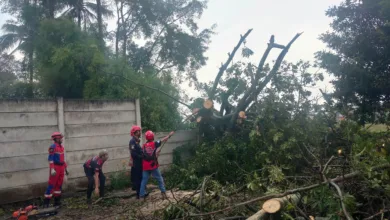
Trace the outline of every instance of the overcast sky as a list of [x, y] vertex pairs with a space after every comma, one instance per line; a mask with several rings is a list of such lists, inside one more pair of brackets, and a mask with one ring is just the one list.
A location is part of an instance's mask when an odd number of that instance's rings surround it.
[[[209, 59], [206, 66], [201, 69], [198, 73], [199, 80], [203, 82], [214, 80], [221, 63], [226, 61], [228, 52], [230, 52], [237, 43], [241, 34], [244, 34], [248, 29], [253, 28], [253, 31], [247, 39], [247, 46], [252, 49], [256, 54], [251, 59], [257, 63], [266, 47], [270, 37], [273, 33], [278, 44], [286, 44], [297, 32], [305, 32], [294, 44], [287, 55], [285, 59], [289, 61], [297, 61], [301, 59], [305, 60], [314, 61], [314, 52], [325, 49], [325, 45], [317, 39], [319, 35], [329, 30], [329, 24], [331, 20], [325, 16], [325, 12], [329, 7], [340, 4], [341, 0], [263, 0], [209, 0], [208, 6], [199, 22], [200, 28], [206, 28], [217, 23], [216, 35], [213, 36], [206, 55]], [[189, 89], [187, 85], [182, 86], [189, 92], [191, 96], [196, 96], [197, 92], [192, 89]], [[2, 25], [9, 16], [0, 13], [0, 25]], [[112, 31], [115, 27], [115, 21], [113, 20], [108, 22], [108, 28]], [[274, 51], [270, 56], [269, 60], [276, 58], [278, 51]], [[320, 87], [330, 89], [330, 85], [325, 82]], [[235, 62], [241, 57], [236, 57]]]

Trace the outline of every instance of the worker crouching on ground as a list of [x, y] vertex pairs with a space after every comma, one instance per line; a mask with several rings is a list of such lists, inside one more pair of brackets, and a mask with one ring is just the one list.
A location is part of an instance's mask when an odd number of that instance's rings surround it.
[[142, 178], [140, 193], [140, 198], [145, 198], [145, 190], [150, 174], [158, 181], [159, 188], [162, 194], [163, 199], [167, 198], [165, 193], [166, 191], [163, 178], [159, 169], [159, 165], [157, 157], [157, 150], [161, 145], [161, 143], [166, 142], [174, 133], [173, 131], [169, 133], [170, 134], [162, 139], [163, 140], [154, 141], [154, 133], [150, 130], [145, 133], [145, 137], [147, 141], [143, 146], [143, 158], [142, 163], [143, 167]]
[[65, 161], [64, 148], [62, 144], [63, 135], [59, 132], [55, 132], [51, 135], [51, 139], [55, 142], [48, 148], [49, 154], [48, 159], [50, 168], [49, 175], [49, 179], [48, 186], [45, 193], [44, 206], [46, 208], [49, 206], [51, 198], [54, 196], [54, 206], [61, 206], [61, 193], [65, 172], [68, 176], [67, 165]]
[[92, 158], [86, 161], [83, 166], [84, 167], [85, 175], [87, 176], [88, 180], [87, 198], [87, 202], [90, 206], [91, 202], [91, 197], [93, 189], [94, 184], [95, 186], [95, 194], [101, 197], [105, 196], [104, 195], [104, 190], [106, 177], [104, 175], [102, 171], [102, 167], [104, 163], [108, 158], [108, 152], [105, 150], [99, 151], [99, 155]]

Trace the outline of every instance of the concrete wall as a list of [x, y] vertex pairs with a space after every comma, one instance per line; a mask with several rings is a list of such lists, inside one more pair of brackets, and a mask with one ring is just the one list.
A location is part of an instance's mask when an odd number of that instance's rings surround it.
[[[60, 131], [65, 135], [64, 142], [69, 173], [68, 183], [64, 185], [64, 191], [71, 191], [85, 186], [85, 179], [82, 165], [89, 158], [95, 155], [102, 149], [108, 149], [110, 158], [103, 167], [105, 173], [115, 172], [124, 168], [128, 169], [129, 151], [128, 146], [129, 138], [129, 131], [132, 125], [141, 123], [139, 101], [104, 101], [82, 100], [64, 100], [60, 98], [55, 100], [0, 100], [0, 204], [18, 201], [43, 195], [47, 183], [49, 171], [47, 162], [48, 148], [51, 143], [50, 136], [53, 131]], [[176, 147], [196, 139], [194, 132], [188, 131], [179, 131], [164, 147], [159, 158], [160, 165], [164, 168], [172, 164], [172, 150]], [[162, 137], [168, 133], [157, 133], [156, 137]]]

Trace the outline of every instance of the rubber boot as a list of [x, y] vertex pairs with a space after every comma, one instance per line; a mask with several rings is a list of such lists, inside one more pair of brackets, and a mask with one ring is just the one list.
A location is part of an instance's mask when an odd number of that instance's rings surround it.
[[61, 205], [61, 196], [57, 196], [59, 197], [54, 197], [54, 206], [56, 207], [60, 207]]
[[50, 199], [48, 198], [46, 198], [44, 199], [43, 208], [48, 208], [50, 203]]

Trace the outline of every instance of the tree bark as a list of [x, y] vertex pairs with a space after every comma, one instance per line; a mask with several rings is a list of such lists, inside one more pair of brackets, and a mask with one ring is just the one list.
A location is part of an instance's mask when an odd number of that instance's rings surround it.
[[97, 13], [98, 29], [98, 36], [100, 45], [99, 45], [102, 50], [104, 46], [103, 31], [103, 24], [101, 8], [102, 8], [101, 0], [96, 0], [97, 8]]
[[[118, 59], [119, 51], [119, 45], [120, 29], [120, 10], [118, 6], [118, 2], [116, 1], [117, 17], [117, 27], [116, 31], [115, 48], [115, 54]], [[121, 1], [121, 8], [123, 8], [123, 4]]]
[[123, 4], [122, 7], [120, 9], [121, 18], [122, 22], [122, 35], [123, 39], [122, 50], [122, 56], [125, 58], [127, 54], [127, 44], [128, 34], [126, 29], [127, 29], [126, 27], [125, 20], [123, 12]]

